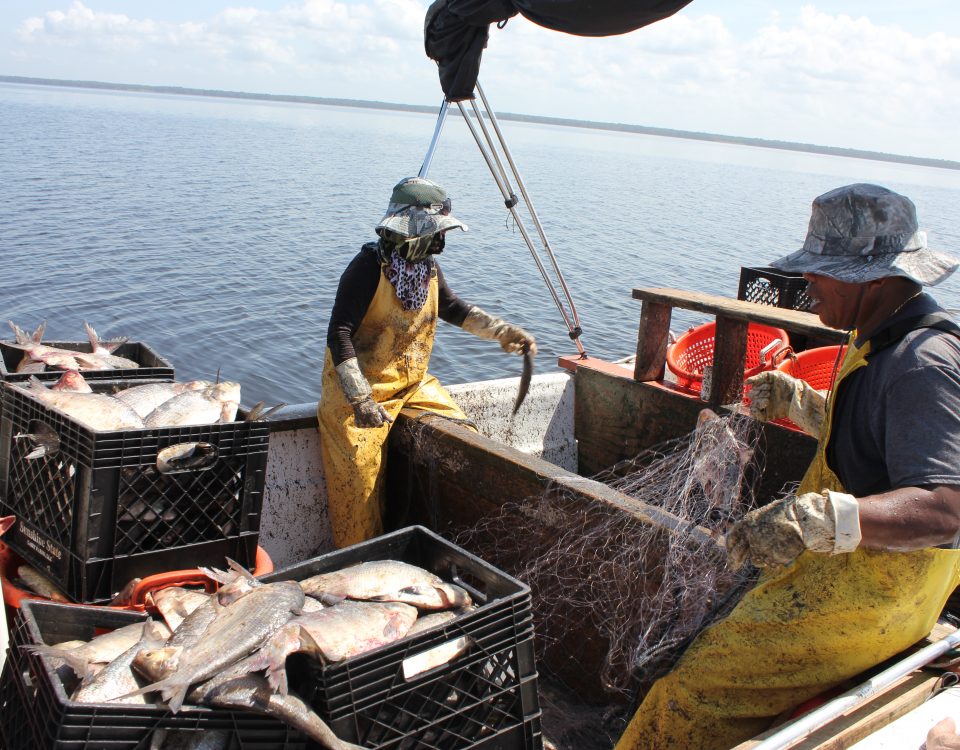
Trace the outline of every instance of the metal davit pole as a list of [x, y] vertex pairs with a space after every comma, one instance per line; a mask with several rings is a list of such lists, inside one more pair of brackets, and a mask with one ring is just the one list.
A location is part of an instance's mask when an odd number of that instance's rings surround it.
[[580, 339], [582, 330], [574, 302], [551, 249], [541, 224], [491, 108], [478, 83], [477, 90], [495, 132], [505, 159], [519, 188], [528, 212], [537, 230], [544, 249], [548, 256], [569, 308], [565, 307], [543, 262], [516, 208], [519, 201], [510, 184], [510, 180], [494, 141], [487, 127], [484, 117], [475, 100], [471, 100], [471, 105], [477, 125], [472, 120], [462, 102], [457, 103], [463, 117], [504, 198], [504, 204], [511, 214], [527, 246], [568, 329], [568, 335], [575, 343], [582, 359], [587, 356]]
[[448, 112], [448, 103], [445, 98], [440, 108], [433, 136], [418, 174], [419, 177], [426, 178], [428, 174], [439, 140]]

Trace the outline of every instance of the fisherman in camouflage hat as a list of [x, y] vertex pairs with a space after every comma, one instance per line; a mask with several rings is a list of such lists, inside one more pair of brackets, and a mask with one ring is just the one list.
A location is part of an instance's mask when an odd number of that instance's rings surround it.
[[380, 240], [364, 245], [342, 274], [330, 319], [318, 417], [331, 525], [335, 544], [341, 548], [383, 533], [385, 444], [391, 424], [402, 408], [420, 409], [469, 424], [468, 419], [428, 369], [438, 317], [478, 337], [498, 341], [504, 350], [511, 353], [536, 352], [535, 340], [529, 333], [458, 298], [446, 283], [436, 258], [444, 250], [446, 233], [453, 229], [467, 230], [467, 226], [452, 215], [450, 198], [442, 187], [424, 177], [405, 178], [393, 188], [386, 213], [375, 228]]
[[615, 750], [725, 750], [765, 731], [776, 716], [901, 652], [929, 634], [960, 575], [960, 328], [922, 287], [943, 282], [958, 266], [957, 259], [928, 247], [926, 233], [919, 228], [914, 204], [907, 198], [878, 185], [851, 184], [815, 198], [803, 248], [772, 263], [775, 268], [804, 274], [814, 311], [825, 324], [848, 331], [845, 355], [837, 360], [833, 387], [826, 395], [778, 370], [750, 378], [751, 413], [762, 422], [787, 417], [819, 441], [815, 457], [795, 492], [746, 514], [727, 534], [726, 551], [732, 569], [751, 565], [763, 570], [757, 584], [726, 617], [699, 635], [669, 674], [654, 683]]

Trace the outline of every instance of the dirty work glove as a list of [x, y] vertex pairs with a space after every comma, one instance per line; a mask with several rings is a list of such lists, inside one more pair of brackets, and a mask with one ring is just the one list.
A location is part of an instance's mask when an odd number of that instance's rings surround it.
[[788, 564], [806, 550], [832, 554], [850, 552], [858, 547], [861, 537], [857, 499], [848, 494], [825, 490], [819, 493], [811, 492], [796, 496], [792, 495], [750, 512], [734, 525], [726, 537], [728, 564], [734, 570], [739, 569], [749, 558], [757, 568]]
[[510, 324], [503, 320], [490, 315], [478, 307], [474, 306], [470, 310], [461, 326], [464, 330], [483, 339], [497, 340], [505, 352], [511, 353], [523, 353], [527, 351], [536, 354], [536, 344], [533, 336], [521, 328]]
[[380, 427], [386, 422], [394, 422], [388, 412], [372, 398], [372, 389], [360, 370], [357, 359], [353, 356], [335, 367], [341, 387], [354, 412], [356, 427]]
[[823, 394], [813, 388], [801, 379], [795, 378], [781, 371], [774, 370], [764, 372], [750, 378], [745, 382], [752, 387], [749, 394], [751, 417], [764, 422], [786, 417], [808, 434], [819, 438], [825, 414], [826, 399]]

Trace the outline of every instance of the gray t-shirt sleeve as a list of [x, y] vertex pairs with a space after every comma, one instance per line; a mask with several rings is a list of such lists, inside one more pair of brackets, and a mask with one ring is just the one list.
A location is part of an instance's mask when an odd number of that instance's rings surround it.
[[932, 365], [910, 369], [890, 384], [884, 395], [888, 418], [884, 426], [884, 449], [889, 477], [893, 487], [921, 486], [946, 484], [960, 485], [960, 373], [954, 368]]

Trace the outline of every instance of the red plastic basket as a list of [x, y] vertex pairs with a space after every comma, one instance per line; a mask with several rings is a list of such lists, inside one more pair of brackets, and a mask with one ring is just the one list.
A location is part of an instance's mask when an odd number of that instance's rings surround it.
[[[702, 375], [705, 367], [712, 364], [715, 344], [716, 323], [708, 323], [689, 330], [678, 338], [676, 342], [668, 348], [666, 358], [667, 367], [676, 377], [679, 386], [692, 392], [699, 393], [702, 385]], [[767, 369], [773, 369], [774, 353], [789, 346], [789, 337], [786, 331], [782, 329], [757, 323], [750, 323], [748, 327], [744, 379]], [[777, 340], [781, 344], [768, 354], [765, 362], [761, 363], [760, 352]]]
[[[805, 381], [814, 388], [818, 390], [828, 390], [832, 387], [835, 368], [838, 369], [838, 354], [842, 348], [845, 352], [846, 346], [835, 345], [810, 349], [797, 353], [792, 353], [777, 366], [779, 370]], [[840, 362], [844, 356], [841, 352], [840, 357]]]

